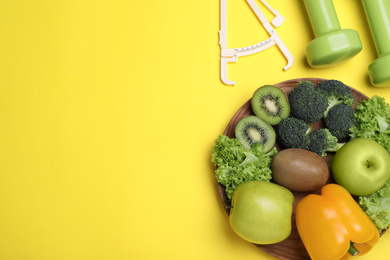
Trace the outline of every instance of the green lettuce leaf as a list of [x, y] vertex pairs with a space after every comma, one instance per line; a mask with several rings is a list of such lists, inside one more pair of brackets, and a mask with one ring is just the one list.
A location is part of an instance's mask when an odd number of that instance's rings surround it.
[[215, 176], [216, 180], [224, 186], [228, 198], [231, 199], [234, 191], [239, 184], [252, 180], [270, 181], [272, 177], [270, 167], [272, 162], [272, 158], [277, 152], [276, 148], [273, 148], [270, 152], [266, 153], [264, 151], [264, 147], [259, 144], [254, 144], [250, 150], [246, 149], [237, 139], [228, 137], [224, 135], [219, 135], [212, 150], [212, 154], [211, 159], [216, 167]]
[[389, 153], [390, 151], [390, 106], [383, 97], [374, 96], [370, 99], [361, 101], [355, 110], [355, 117], [357, 121], [357, 126], [353, 126], [350, 130], [350, 135], [352, 139], [360, 137], [372, 139], [381, 144]]
[[383, 187], [376, 192], [367, 196], [360, 196], [358, 199], [359, 204], [363, 211], [366, 213], [376, 226], [380, 232], [384, 229], [390, 228], [390, 179], [384, 187]]

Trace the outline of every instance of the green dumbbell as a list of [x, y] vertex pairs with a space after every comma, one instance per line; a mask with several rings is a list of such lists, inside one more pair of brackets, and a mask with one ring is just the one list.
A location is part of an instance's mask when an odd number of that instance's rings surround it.
[[358, 33], [352, 29], [341, 29], [340, 25], [332, 0], [304, 0], [304, 2], [313, 31], [316, 38], [309, 43], [306, 49], [306, 55], [309, 65], [314, 68], [323, 68], [333, 66], [352, 58], [362, 50], [362, 45]]
[[374, 86], [379, 87], [390, 87], [390, 1], [386, 0], [362, 0], [363, 5], [369, 25], [374, 41], [377, 51], [379, 57], [373, 62], [369, 65], [369, 74], [371, 82]]

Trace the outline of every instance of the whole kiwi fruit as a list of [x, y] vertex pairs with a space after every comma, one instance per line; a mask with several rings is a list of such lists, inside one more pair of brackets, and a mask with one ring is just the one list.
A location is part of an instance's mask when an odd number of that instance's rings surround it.
[[277, 153], [273, 158], [271, 167], [272, 173], [272, 178], [274, 182], [285, 187], [292, 191], [313, 191], [322, 188], [328, 180], [330, 176], [329, 169], [325, 160], [318, 155], [307, 150], [296, 148], [288, 148]]

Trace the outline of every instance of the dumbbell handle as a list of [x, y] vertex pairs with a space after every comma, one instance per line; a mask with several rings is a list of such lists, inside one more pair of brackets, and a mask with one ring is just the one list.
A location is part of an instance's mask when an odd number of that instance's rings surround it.
[[384, 56], [382, 55], [390, 54], [390, 1], [386, 0], [362, 0], [363, 5], [367, 18], [368, 22], [373, 38], [379, 57]]
[[332, 0], [304, 0], [304, 2], [308, 15], [315, 37], [321, 36], [322, 35], [333, 31], [340, 30], [341, 28]]

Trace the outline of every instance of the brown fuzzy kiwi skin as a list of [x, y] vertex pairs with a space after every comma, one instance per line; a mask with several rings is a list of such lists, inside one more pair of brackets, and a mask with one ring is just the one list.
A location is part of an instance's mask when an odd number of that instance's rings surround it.
[[273, 179], [274, 182], [285, 187], [292, 191], [297, 191], [301, 192], [306, 191], [313, 191], [322, 188], [327, 182], [330, 176], [330, 172], [327, 164], [323, 158], [312, 152], [303, 149], [293, 148], [285, 149], [277, 153], [274, 157], [271, 167]]

